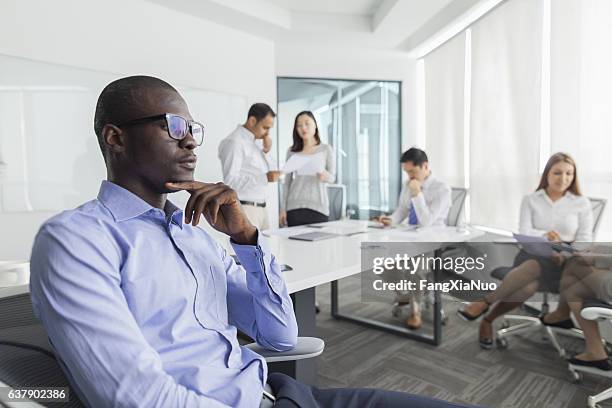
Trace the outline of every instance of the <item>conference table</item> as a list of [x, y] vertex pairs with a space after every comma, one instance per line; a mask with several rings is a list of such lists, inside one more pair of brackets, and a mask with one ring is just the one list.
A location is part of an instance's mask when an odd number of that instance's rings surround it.
[[[429, 251], [438, 251], [450, 243], [457, 243], [471, 241], [483, 236], [485, 232], [472, 227], [430, 227], [414, 229], [398, 228], [382, 228], [372, 221], [354, 220], [338, 220], [314, 225], [276, 229], [263, 231], [267, 244], [279, 263], [292, 268], [282, 273], [293, 300], [300, 336], [317, 336], [315, 314], [315, 287], [331, 282], [331, 309], [333, 317], [373, 328], [398, 334], [414, 340], [436, 345], [440, 344], [442, 337], [441, 297], [438, 291], [434, 292], [434, 312], [433, 335], [413, 331], [398, 325], [394, 325], [368, 318], [343, 313], [339, 306], [339, 280], [364, 272], [360, 255], [367, 245], [378, 244], [382, 246], [386, 243], [406, 243], [403, 250], [408, 256], [416, 256]], [[299, 360], [288, 364], [280, 370], [289, 374], [305, 382], [315, 382], [315, 365], [309, 360]], [[332, 238], [315, 241], [304, 241], [292, 239], [289, 237], [310, 232], [322, 232], [337, 234]], [[436, 280], [436, 271], [433, 271], [433, 280]]]

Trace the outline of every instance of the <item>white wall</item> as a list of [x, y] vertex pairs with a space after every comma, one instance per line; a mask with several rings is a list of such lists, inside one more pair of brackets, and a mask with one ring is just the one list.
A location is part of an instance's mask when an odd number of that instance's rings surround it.
[[415, 113], [417, 97], [416, 92], [416, 61], [403, 53], [360, 49], [346, 49], [298, 46], [293, 47], [278, 45], [276, 49], [276, 71], [278, 76], [338, 79], [383, 80], [402, 81], [402, 149], [416, 143], [417, 118]]
[[[272, 42], [210, 22], [168, 9], [142, 0], [70, 1], [3, 0], [0, 6], [0, 54], [51, 63], [112, 73], [116, 76], [143, 74], [158, 76], [172, 83], [227, 94], [243, 96], [248, 103], [260, 101], [276, 105], [276, 86], [274, 60], [274, 46]], [[39, 225], [54, 212], [13, 212], [5, 214], [0, 213], [0, 259], [28, 259], [33, 237]], [[57, 158], [56, 152], [49, 152], [49, 157]], [[39, 165], [53, 165], [53, 161]], [[97, 162], [91, 166], [101, 165]]]

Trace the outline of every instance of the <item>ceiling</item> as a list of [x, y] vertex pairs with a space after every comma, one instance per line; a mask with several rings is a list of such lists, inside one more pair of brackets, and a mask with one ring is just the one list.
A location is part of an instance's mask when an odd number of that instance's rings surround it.
[[276, 45], [293, 46], [306, 45], [310, 46], [363, 48], [390, 51], [409, 52], [422, 45], [425, 41], [485, 3], [498, 2], [505, 0], [147, 0], [153, 3], [272, 40]]
[[267, 0], [279, 7], [287, 9], [293, 12], [326, 13], [333, 14], [357, 15], [364, 16], [372, 16], [380, 6], [383, 0], [310, 0], [306, 1], [302, 0]]

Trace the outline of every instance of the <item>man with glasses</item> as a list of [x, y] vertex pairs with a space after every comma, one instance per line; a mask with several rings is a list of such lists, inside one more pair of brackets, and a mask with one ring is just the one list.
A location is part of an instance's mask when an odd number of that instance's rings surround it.
[[[172, 86], [154, 77], [138, 76], [115, 80], [102, 91], [97, 103], [94, 126], [106, 164], [107, 180], [103, 181], [97, 199], [53, 217], [41, 227], [34, 244], [31, 259], [31, 293], [34, 310], [42, 322], [61, 365], [80, 399], [90, 407], [204, 407], [208, 408], [292, 406], [355, 407], [444, 407], [446, 403], [405, 394], [368, 390], [318, 390], [277, 373], [268, 376], [265, 359], [237, 342], [236, 327], [268, 349], [280, 351], [292, 349], [297, 341], [297, 326], [292, 304], [278, 264], [261, 239], [260, 234], [245, 215], [235, 192], [223, 183], [212, 184], [195, 181], [196, 147], [203, 141], [203, 125], [193, 120], [184, 100]], [[217, 230], [228, 235], [241, 266], [197, 224], [202, 217]], [[186, 189], [191, 196], [183, 211], [166, 199], [169, 193]]]
[[[235, 190], [246, 214], [250, 221], [257, 227], [263, 230], [269, 228], [268, 213], [266, 209], [266, 192], [268, 182], [278, 181], [281, 173], [277, 171], [271, 171], [267, 155], [272, 145], [272, 140], [269, 133], [274, 124], [275, 112], [265, 103], [256, 103], [251, 106], [248, 113], [246, 122], [238, 127], [219, 144], [218, 155], [222, 165], [224, 181], [230, 187]], [[262, 140], [262, 148], [257, 144], [255, 140]]]

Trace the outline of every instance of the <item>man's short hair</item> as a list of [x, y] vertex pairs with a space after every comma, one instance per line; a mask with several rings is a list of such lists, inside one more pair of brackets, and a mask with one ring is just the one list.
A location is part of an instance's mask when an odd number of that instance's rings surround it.
[[100, 147], [104, 155], [104, 142], [102, 139], [102, 130], [106, 124], [117, 124], [131, 118], [129, 118], [130, 112], [134, 107], [138, 105], [141, 95], [141, 91], [163, 89], [169, 90], [178, 93], [175, 88], [163, 80], [149, 76], [130, 76], [113, 81], [104, 88], [98, 98], [95, 111], [94, 122], [94, 130], [97, 136]]
[[270, 114], [273, 118], [277, 116], [270, 106], [264, 103], [255, 103], [249, 108], [247, 119], [251, 117], [255, 117], [256, 121], [258, 122], [269, 116]]
[[428, 162], [428, 158], [426, 154], [423, 150], [416, 148], [411, 148], [403, 153], [400, 159], [400, 163], [412, 162], [414, 166], [418, 166], [421, 167], [424, 163]]

